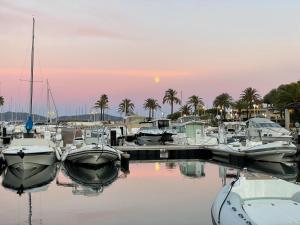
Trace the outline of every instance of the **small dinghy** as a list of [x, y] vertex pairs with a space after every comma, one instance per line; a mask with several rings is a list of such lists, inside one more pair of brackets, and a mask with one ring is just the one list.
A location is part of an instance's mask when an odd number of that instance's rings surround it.
[[116, 160], [120, 160], [121, 156], [119, 151], [110, 146], [106, 144], [104, 140], [100, 138], [101, 134], [97, 131], [90, 130], [86, 130], [84, 138], [82, 143], [78, 144], [78, 140], [74, 140], [74, 144], [70, 146], [64, 153], [62, 157], [62, 161], [67, 161], [71, 162], [75, 164], [86, 164], [95, 166], [107, 163]]
[[257, 177], [251, 178], [241, 177], [236, 181], [234, 181], [230, 184], [225, 186], [220, 192], [214, 202], [211, 210], [212, 220], [214, 225], [231, 225], [235, 224], [258, 225], [300, 225], [300, 186], [296, 184], [273, 178], [262, 177], [262, 178]]

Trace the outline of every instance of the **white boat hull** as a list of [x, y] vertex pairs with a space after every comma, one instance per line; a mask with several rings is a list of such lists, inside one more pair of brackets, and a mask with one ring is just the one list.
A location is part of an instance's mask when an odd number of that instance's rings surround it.
[[24, 170], [20, 170], [12, 167], [8, 167], [5, 172], [2, 184], [5, 188], [8, 188], [16, 191], [20, 194], [27, 191], [33, 191], [37, 189], [38, 188], [46, 186], [55, 178], [57, 171], [57, 164], [53, 164], [49, 166], [41, 166], [34, 169]]
[[69, 151], [68, 152], [65, 160], [69, 161], [76, 164], [80, 164], [99, 165], [103, 164], [120, 159], [120, 155], [118, 151], [108, 146], [103, 146], [103, 150], [101, 146], [97, 147], [93, 147], [89, 148], [88, 146], [84, 146], [84, 147], [77, 149], [73, 149]]
[[55, 152], [53, 151], [49, 152], [37, 153], [26, 153], [24, 150], [24, 156], [17, 154], [3, 153], [7, 164], [10, 167], [12, 167], [17, 169], [26, 170], [39, 167], [40, 166], [48, 166], [53, 164], [57, 161]]
[[233, 147], [229, 145], [223, 144], [221, 144], [217, 147], [212, 149], [213, 154], [219, 156], [227, 157], [231, 155], [248, 158], [254, 160], [262, 161], [277, 162], [282, 162], [283, 158], [287, 156], [290, 156], [296, 154], [297, 150], [294, 144], [284, 144], [281, 142], [274, 142], [272, 143], [264, 144], [255, 146], [247, 147], [243, 146], [239, 147]]
[[230, 192], [230, 185], [226, 185], [218, 194], [212, 206], [211, 212], [213, 224], [223, 225], [244, 224], [260, 225], [275, 224], [281, 224], [298, 225], [300, 222], [299, 209], [300, 211], [300, 187], [296, 184], [290, 183], [285, 181], [274, 179], [275, 180], [263, 179], [250, 179], [249, 181], [245, 181], [240, 178], [234, 185]]

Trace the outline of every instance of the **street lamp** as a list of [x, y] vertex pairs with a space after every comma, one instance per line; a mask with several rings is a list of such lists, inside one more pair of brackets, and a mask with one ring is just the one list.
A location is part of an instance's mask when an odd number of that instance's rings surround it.
[[52, 123], [52, 118], [57, 114], [53, 111], [49, 111], [48, 114], [48, 118], [50, 119], [50, 123]]
[[96, 113], [98, 112], [94, 111], [93, 111], [89, 114], [93, 115], [93, 119], [95, 123], [96, 119], [95, 116], [96, 118]]

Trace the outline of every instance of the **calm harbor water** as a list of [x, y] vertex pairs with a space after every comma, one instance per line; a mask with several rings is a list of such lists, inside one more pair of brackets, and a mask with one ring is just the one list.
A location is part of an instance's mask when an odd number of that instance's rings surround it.
[[[132, 225], [169, 224], [175, 225], [190, 224], [199, 224], [208, 225], [212, 224], [211, 215], [211, 206], [216, 196], [226, 181], [224, 175], [235, 176], [237, 170], [221, 166], [214, 163], [197, 160], [187, 161], [180, 160], [163, 162], [130, 162], [130, 172], [122, 172], [120, 166], [110, 165], [97, 169], [78, 167], [66, 164], [63, 166], [59, 164], [44, 168], [25, 174], [21, 174], [17, 171], [10, 169], [3, 170], [0, 191], [0, 197], [2, 205], [0, 212], [0, 224], [10, 225], [23, 224], [65, 225], [124, 224]], [[261, 170], [270, 175], [275, 174], [294, 183], [298, 178], [298, 167], [275, 164], [269, 165], [261, 164], [251, 167], [248, 171], [257, 172]]]

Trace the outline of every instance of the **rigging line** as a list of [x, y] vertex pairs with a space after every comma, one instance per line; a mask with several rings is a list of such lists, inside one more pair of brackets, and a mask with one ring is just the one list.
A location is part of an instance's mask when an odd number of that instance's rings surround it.
[[226, 196], [221, 205], [218, 215], [218, 224], [220, 224], [221, 211], [222, 211], [223, 206], [225, 203], [229, 195], [230, 194], [233, 187], [235, 183], [238, 179], [237, 179], [233, 181], [232, 181], [230, 185], [230, 188]]
[[54, 99], [52, 92], [52, 90], [50, 86], [50, 84], [48, 84], [48, 86], [50, 93], [49, 91], [50, 95], [50, 98], [51, 96], [52, 102], [56, 113], [56, 117], [58, 121], [58, 115], [59, 117], [58, 112]]
[[[39, 73], [38, 73], [40, 76], [43, 82], [45, 80], [43, 71], [42, 70], [41, 62], [40, 51], [39, 47], [36, 47], [36, 54], [37, 52], [36, 56], [38, 65], [38, 69]], [[43, 102], [44, 98], [44, 82], [41, 83], [43, 83], [42, 88], [42, 92], [40, 93], [42, 93], [40, 97], [41, 97], [41, 103]], [[45, 111], [47, 111], [43, 105], [41, 112], [42, 115], [44, 115]], [[36, 46], [39, 46], [38, 41], [36, 41]], [[46, 116], [47, 118], [47, 115]]]

